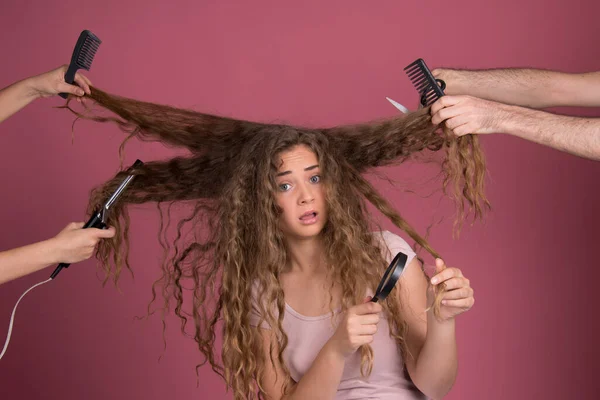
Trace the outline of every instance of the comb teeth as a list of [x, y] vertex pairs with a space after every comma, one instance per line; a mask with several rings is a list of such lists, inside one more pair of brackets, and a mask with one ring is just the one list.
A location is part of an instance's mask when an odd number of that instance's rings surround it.
[[81, 35], [85, 35], [77, 56], [77, 64], [79, 68], [84, 69], [89, 71], [93, 60], [96, 53], [101, 43], [100, 39], [92, 33], [88, 31], [84, 31]]
[[441, 80], [436, 80], [431, 73], [431, 72], [422, 59], [418, 59], [406, 67], [405, 66], [404, 70], [413, 84], [420, 96], [420, 102], [425, 107], [432, 104], [444, 95], [443, 89], [445, 88], [445, 83]]

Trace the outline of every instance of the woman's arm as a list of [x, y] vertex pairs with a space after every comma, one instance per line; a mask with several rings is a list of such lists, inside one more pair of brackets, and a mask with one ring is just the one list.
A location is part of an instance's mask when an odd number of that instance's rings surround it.
[[268, 351], [271, 345], [270, 330], [258, 328], [262, 330], [264, 355], [266, 361], [265, 370], [262, 378], [264, 387], [270, 399], [275, 400], [292, 400], [299, 399], [330, 400], [334, 398], [341, 380], [344, 367], [344, 357], [340, 355], [334, 350], [329, 342], [321, 349], [310, 368], [302, 378], [299, 383], [294, 382], [289, 395], [283, 398], [284, 385], [283, 378], [283, 370], [277, 359], [278, 349], [275, 342], [273, 354], [273, 363], [271, 364]]
[[470, 282], [462, 276], [461, 271], [455, 268], [446, 268], [442, 260], [436, 260], [436, 274], [432, 279], [432, 284], [437, 285], [443, 282], [446, 286], [443, 299], [444, 303], [441, 307], [439, 319], [434, 316], [432, 307], [434, 296], [432, 289], [429, 285], [418, 260], [414, 259], [404, 271], [399, 281], [400, 288], [397, 292], [396, 298], [399, 303], [402, 315], [408, 325], [408, 333], [406, 339], [409, 352], [405, 363], [410, 376], [414, 384], [427, 396], [434, 399], [442, 398], [450, 391], [456, 379], [458, 366], [455, 327], [455, 317], [471, 308], [474, 302], [473, 291], [470, 287]]
[[64, 76], [68, 67], [65, 65], [51, 71], [19, 81], [1, 90], [0, 91], [0, 123], [26, 106], [34, 100], [41, 97], [48, 97], [56, 95], [60, 93], [69, 93], [78, 96], [82, 96], [86, 93], [90, 93], [89, 87], [91, 83], [86, 77], [78, 73], [75, 75], [75, 81], [79, 86], [68, 84], [64, 81]]
[[[282, 369], [277, 360], [278, 348], [276, 343], [272, 342], [270, 333], [267, 329], [262, 329], [264, 358], [267, 360], [263, 377], [264, 386], [271, 399], [302, 400], [331, 400], [335, 397], [341, 380], [346, 358], [352, 355], [363, 345], [372, 343], [382, 309], [380, 304], [372, 302], [367, 298], [363, 303], [351, 307], [342, 315], [341, 320], [333, 335], [322, 348], [308, 370], [294, 386], [288, 395], [283, 398], [284, 384], [282, 380]], [[273, 343], [273, 350], [270, 355], [269, 351]], [[269, 362], [273, 358], [273, 365]]]
[[103, 230], [94, 228], [82, 229], [84, 223], [71, 223], [57, 235], [50, 239], [18, 248], [0, 252], [0, 284], [19, 278], [60, 262], [73, 263], [82, 261], [91, 257], [96, 245], [101, 238], [109, 238], [115, 235], [114, 228]]
[[398, 283], [400, 290], [396, 291], [396, 299], [399, 303], [402, 316], [408, 325], [408, 331], [406, 341], [409, 353], [406, 358], [405, 363], [410, 377], [419, 390], [432, 399], [439, 399], [448, 393], [455, 381], [457, 370], [457, 357], [454, 319], [444, 322], [437, 321], [432, 310], [425, 312], [427, 308], [427, 298], [428, 282], [422, 270], [420, 263], [415, 257], [405, 269]]

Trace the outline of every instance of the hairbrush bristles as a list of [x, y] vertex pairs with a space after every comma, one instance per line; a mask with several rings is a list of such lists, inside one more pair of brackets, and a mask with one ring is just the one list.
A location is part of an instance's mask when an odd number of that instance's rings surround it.
[[425, 107], [431, 105], [441, 97], [444, 96], [445, 82], [442, 80], [434, 78], [430, 70], [422, 59], [418, 59], [404, 68], [404, 69], [420, 96], [420, 104]]

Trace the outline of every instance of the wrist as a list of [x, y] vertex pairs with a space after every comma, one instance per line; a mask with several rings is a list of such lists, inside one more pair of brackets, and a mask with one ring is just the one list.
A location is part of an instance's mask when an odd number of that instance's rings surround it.
[[455, 317], [451, 317], [446, 319], [441, 320], [435, 316], [433, 311], [433, 307], [427, 312], [427, 317], [428, 331], [431, 330], [437, 332], [447, 333], [450, 332], [454, 332], [455, 328]]
[[444, 81], [446, 85], [446, 89], [444, 91], [446, 95], [459, 95], [468, 94], [467, 82], [464, 75], [462, 71], [457, 70], [447, 69], [440, 68], [440, 69], [435, 70], [434, 76], [438, 79], [440, 79]]
[[31, 101], [32, 101], [41, 97], [41, 94], [37, 86], [36, 77], [29, 77], [20, 82], [22, 86], [22, 92], [24, 97]]
[[514, 133], [526, 125], [531, 116], [531, 114], [536, 112], [522, 107], [500, 103], [499, 104], [500, 110], [502, 115], [497, 121], [496, 133], [506, 133], [504, 134]]
[[332, 338], [322, 347], [322, 352], [324, 356], [336, 362], [341, 363], [345, 363], [346, 356], [343, 352], [339, 350], [333, 338]]
[[64, 261], [63, 258], [62, 250], [60, 246], [60, 242], [55, 236], [42, 242], [44, 258], [45, 263], [50, 264], [56, 264]]
[[480, 100], [488, 104], [486, 111], [488, 114], [487, 123], [486, 121], [487, 126], [484, 133], [491, 133], [508, 134], [513, 132], [515, 128], [519, 126], [521, 118], [519, 110], [520, 107], [509, 105], [502, 103], [493, 102], [486, 100]]

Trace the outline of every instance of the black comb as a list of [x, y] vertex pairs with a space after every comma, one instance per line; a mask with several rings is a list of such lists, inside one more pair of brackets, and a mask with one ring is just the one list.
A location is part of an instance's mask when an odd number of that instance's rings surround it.
[[444, 96], [444, 90], [446, 86], [445, 82], [443, 80], [435, 78], [425, 63], [423, 59], [418, 59], [404, 68], [404, 69], [420, 96], [420, 102], [423, 107], [431, 105], [441, 97]]
[[[98, 37], [88, 30], [83, 30], [80, 35], [74, 49], [69, 67], [65, 75], [65, 83], [73, 84], [76, 73], [78, 69], [84, 69], [89, 71], [95, 54], [101, 43], [101, 41]], [[66, 99], [69, 95], [66, 93], [59, 93], [60, 96]]]

